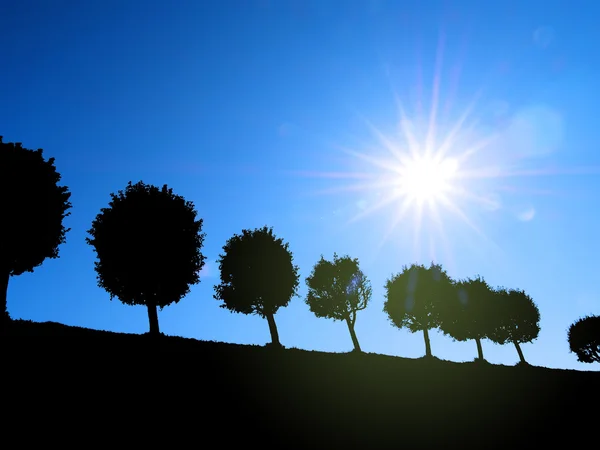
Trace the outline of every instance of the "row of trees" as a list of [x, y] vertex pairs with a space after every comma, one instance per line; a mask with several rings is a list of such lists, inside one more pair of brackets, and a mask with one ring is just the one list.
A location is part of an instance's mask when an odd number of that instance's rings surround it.
[[[129, 183], [124, 190], [112, 193], [108, 206], [102, 209], [93, 221], [86, 240], [96, 253], [95, 269], [99, 286], [126, 304], [147, 306], [150, 334], [159, 335], [158, 309], [179, 301], [189, 293], [191, 286], [200, 282], [199, 274], [205, 263], [203, 221], [198, 215], [193, 203], [176, 194], [165, 185], [161, 188], [140, 182]], [[482, 277], [454, 281], [438, 263], [427, 266], [415, 264], [406, 267], [386, 280], [384, 310], [393, 326], [423, 333], [426, 355], [431, 357], [430, 330], [438, 329], [457, 341], [475, 340], [479, 359], [483, 360], [482, 338], [499, 344], [514, 343], [521, 362], [525, 361], [520, 345], [535, 340], [539, 333], [540, 313], [533, 300], [522, 290], [490, 287]], [[68, 187], [58, 185], [61, 178], [54, 165], [54, 158], [44, 160], [41, 148], [35, 151], [23, 148], [20, 143], [3, 143], [0, 136], [0, 178], [4, 219], [0, 223], [0, 301], [3, 307], [3, 315], [7, 320], [6, 296], [9, 277], [32, 271], [47, 258], [58, 258], [58, 250], [69, 230], [62, 224], [71, 207]], [[214, 298], [222, 302], [221, 306], [233, 312], [258, 315], [268, 321], [272, 345], [281, 346], [275, 320], [277, 309], [287, 306], [298, 291], [300, 276], [288, 244], [275, 235], [272, 228], [266, 226], [252, 230], [244, 230], [228, 239], [219, 258], [220, 283], [215, 286]], [[355, 327], [358, 312], [367, 308], [373, 294], [370, 282], [359, 266], [359, 259], [335, 254], [331, 260], [321, 257], [306, 280], [308, 291], [305, 301], [315, 316], [344, 321], [347, 325], [355, 351], [361, 351]], [[581, 319], [570, 327], [568, 337], [571, 350], [584, 362], [599, 361], [599, 318], [592, 316]]]
[[[441, 265], [432, 263], [429, 267], [419, 264], [405, 265], [402, 271], [393, 275], [386, 281], [384, 310], [390, 322], [397, 328], [423, 333], [426, 356], [432, 356], [429, 334], [430, 330], [438, 329], [458, 341], [475, 340], [479, 360], [484, 360], [482, 342], [486, 338], [498, 344], [511, 343], [515, 345], [521, 362], [525, 362], [520, 344], [530, 342], [538, 337], [540, 316], [538, 308], [530, 297], [523, 291], [501, 288], [493, 289], [480, 277], [458, 281], [451, 279]], [[371, 289], [368, 280], [359, 267], [358, 259], [335, 254], [331, 262], [322, 257], [306, 280], [309, 290], [306, 301], [310, 308], [317, 316], [346, 321], [354, 344], [354, 351], [361, 351], [354, 329], [357, 311], [365, 309], [370, 299]]]

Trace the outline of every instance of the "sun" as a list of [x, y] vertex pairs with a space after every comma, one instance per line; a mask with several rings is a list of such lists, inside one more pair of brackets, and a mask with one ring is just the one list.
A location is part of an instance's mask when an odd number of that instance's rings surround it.
[[457, 187], [453, 184], [456, 180], [458, 172], [458, 163], [456, 159], [448, 158], [416, 155], [404, 160], [396, 170], [398, 177], [394, 191], [394, 195], [403, 197], [409, 202], [415, 202], [420, 205], [426, 203], [433, 205], [446, 200]]
[[[490, 115], [486, 104], [481, 114], [475, 113], [483, 95], [484, 87], [475, 92], [472, 99], [454, 97], [457, 86], [451, 88], [452, 95], [442, 102], [440, 95], [444, 35], [440, 35], [428, 107], [422, 89], [421, 67], [416, 86], [417, 97], [412, 114], [408, 114], [400, 95], [393, 89], [397, 112], [392, 129], [384, 131], [359, 113], [358, 117], [370, 132], [366, 139], [361, 137], [351, 146], [333, 143], [335, 165], [324, 171], [292, 171], [292, 173], [317, 178], [328, 178], [336, 183], [312, 193], [329, 194], [352, 193], [347, 205], [337, 209], [331, 214], [336, 216], [349, 214], [343, 225], [349, 225], [385, 210], [385, 220], [376, 217], [372, 224], [376, 227], [378, 244], [370, 247], [376, 254], [390, 238], [404, 246], [410, 243], [417, 259], [426, 251], [435, 260], [438, 248], [451, 258], [454, 242], [461, 239], [472, 245], [473, 238], [481, 238], [478, 249], [484, 244], [501, 256], [502, 251], [482, 229], [487, 220], [496, 220], [514, 212], [515, 206], [509, 203], [514, 195], [545, 195], [553, 193], [553, 189], [528, 188], [510, 180], [514, 178], [566, 174], [598, 173], [598, 167], [563, 170], [533, 167], [531, 157], [545, 154], [545, 150], [534, 148], [539, 143], [546, 148], [544, 134], [560, 123], [552, 113], [550, 123], [546, 126], [547, 113], [540, 118], [538, 109], [525, 109], [525, 113]], [[517, 216], [518, 220], [530, 221], [536, 212], [532, 206]], [[453, 103], [458, 103], [460, 110], [454, 110]]]

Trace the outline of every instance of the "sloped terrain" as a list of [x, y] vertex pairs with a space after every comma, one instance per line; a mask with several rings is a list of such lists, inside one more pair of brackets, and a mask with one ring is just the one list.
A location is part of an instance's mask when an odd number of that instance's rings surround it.
[[600, 403], [600, 373], [525, 366], [504, 366], [482, 363], [458, 363], [433, 359], [411, 359], [374, 354], [332, 353], [202, 341], [171, 336], [154, 339], [146, 335], [121, 334], [48, 323], [12, 321], [4, 337], [5, 410], [9, 411], [5, 433], [46, 424], [54, 431], [62, 430], [61, 444], [67, 436], [78, 436], [78, 446], [105, 439], [106, 445], [159, 445], [174, 448], [188, 446], [209, 448], [258, 445], [262, 448], [527, 448], [539, 445], [558, 445], [579, 448], [596, 438]]

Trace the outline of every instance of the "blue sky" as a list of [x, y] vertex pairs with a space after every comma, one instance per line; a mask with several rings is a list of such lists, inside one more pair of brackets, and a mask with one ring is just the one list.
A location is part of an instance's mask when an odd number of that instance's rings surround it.
[[[289, 243], [301, 273], [300, 295], [275, 315], [282, 344], [288, 347], [336, 352], [350, 351], [353, 346], [345, 324], [315, 317], [304, 302], [306, 278], [322, 253], [328, 259], [336, 252], [358, 258], [374, 289], [370, 307], [359, 313], [355, 329], [363, 351], [416, 358], [424, 354], [423, 336], [394, 328], [382, 311], [385, 280], [411, 262], [440, 262], [454, 279], [482, 275], [490, 284], [526, 290], [541, 311], [541, 332], [536, 342], [522, 346], [528, 362], [546, 367], [599, 370], [578, 362], [567, 346], [567, 327], [580, 316], [600, 313], [600, 288], [598, 283], [600, 162], [597, 116], [600, 31], [594, 23], [600, 8], [594, 1], [463, 2], [357, 1], [117, 1], [22, 1], [0, 5], [3, 26], [0, 30], [0, 136], [56, 158], [56, 164], [72, 194], [72, 213], [64, 222], [71, 230], [57, 260], [48, 260], [30, 274], [10, 278], [7, 307], [12, 317], [139, 334], [149, 330], [146, 308], [125, 306], [96, 286], [93, 250], [84, 240], [95, 216], [129, 180], [170, 186], [193, 203], [204, 220], [206, 267], [189, 296], [159, 312], [161, 332], [199, 339], [262, 345], [271, 340], [266, 320], [227, 312], [212, 295], [218, 280], [217, 258], [227, 239], [243, 229], [268, 225]], [[421, 210], [414, 202], [399, 215], [408, 198], [387, 182], [397, 178], [398, 156], [414, 150], [441, 151], [456, 167], [443, 198], [434, 196]], [[433, 355], [453, 361], [471, 361], [476, 355], [475, 342], [459, 343], [435, 332], [431, 335]], [[483, 341], [484, 356], [492, 363], [512, 365], [519, 361], [515, 348]]]

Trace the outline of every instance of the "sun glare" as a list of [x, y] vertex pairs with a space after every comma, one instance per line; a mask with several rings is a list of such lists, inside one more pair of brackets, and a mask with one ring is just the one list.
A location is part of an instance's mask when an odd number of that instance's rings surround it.
[[[358, 149], [340, 145], [334, 146], [352, 158], [342, 161], [350, 165], [349, 171], [338, 168], [329, 172], [302, 172], [312, 177], [352, 180], [349, 184], [327, 188], [317, 192], [323, 194], [353, 192], [348, 224], [363, 219], [385, 208], [388, 212], [376, 250], [382, 247], [400, 226], [404, 232], [406, 226], [412, 228], [413, 236], [410, 240], [417, 256], [421, 254], [421, 246], [434, 257], [439, 243], [445, 252], [451, 253], [448, 232], [472, 241], [473, 232], [494, 250], [499, 250], [495, 243], [488, 238], [479, 226], [488, 217], [500, 217], [496, 212], [500, 209], [516, 216], [519, 221], [531, 221], [535, 215], [534, 206], [505, 208], [510, 196], [516, 193], [527, 195], [547, 194], [548, 190], [531, 189], [510, 183], [509, 178], [567, 173], [563, 170], [528, 167], [528, 156], [536, 157], [550, 153], [560, 142], [553, 128], [560, 130], [560, 117], [541, 107], [521, 110], [499, 121], [496, 116], [490, 118], [484, 107], [482, 117], [473, 114], [482, 91], [478, 92], [461, 113], [453, 117], [448, 100], [444, 109], [440, 108], [439, 89], [441, 74], [441, 39], [431, 91], [431, 106], [429, 111], [423, 109], [420, 95], [413, 115], [408, 115], [396, 93], [395, 97], [398, 108], [397, 129], [385, 133], [363, 118], [375, 139], [374, 144], [361, 143]], [[598, 173], [598, 167], [589, 170], [581, 168], [569, 173]], [[466, 225], [468, 233], [462, 233], [462, 225]], [[405, 239], [405, 233], [397, 233], [400, 239]]]
[[402, 164], [398, 169], [398, 185], [395, 189], [395, 195], [406, 197], [407, 201], [415, 201], [421, 204], [425, 202], [432, 204], [439, 202], [449, 195], [454, 188], [453, 184], [458, 168], [458, 164], [455, 159], [447, 158], [437, 158], [425, 156], [417, 156], [409, 159]]

